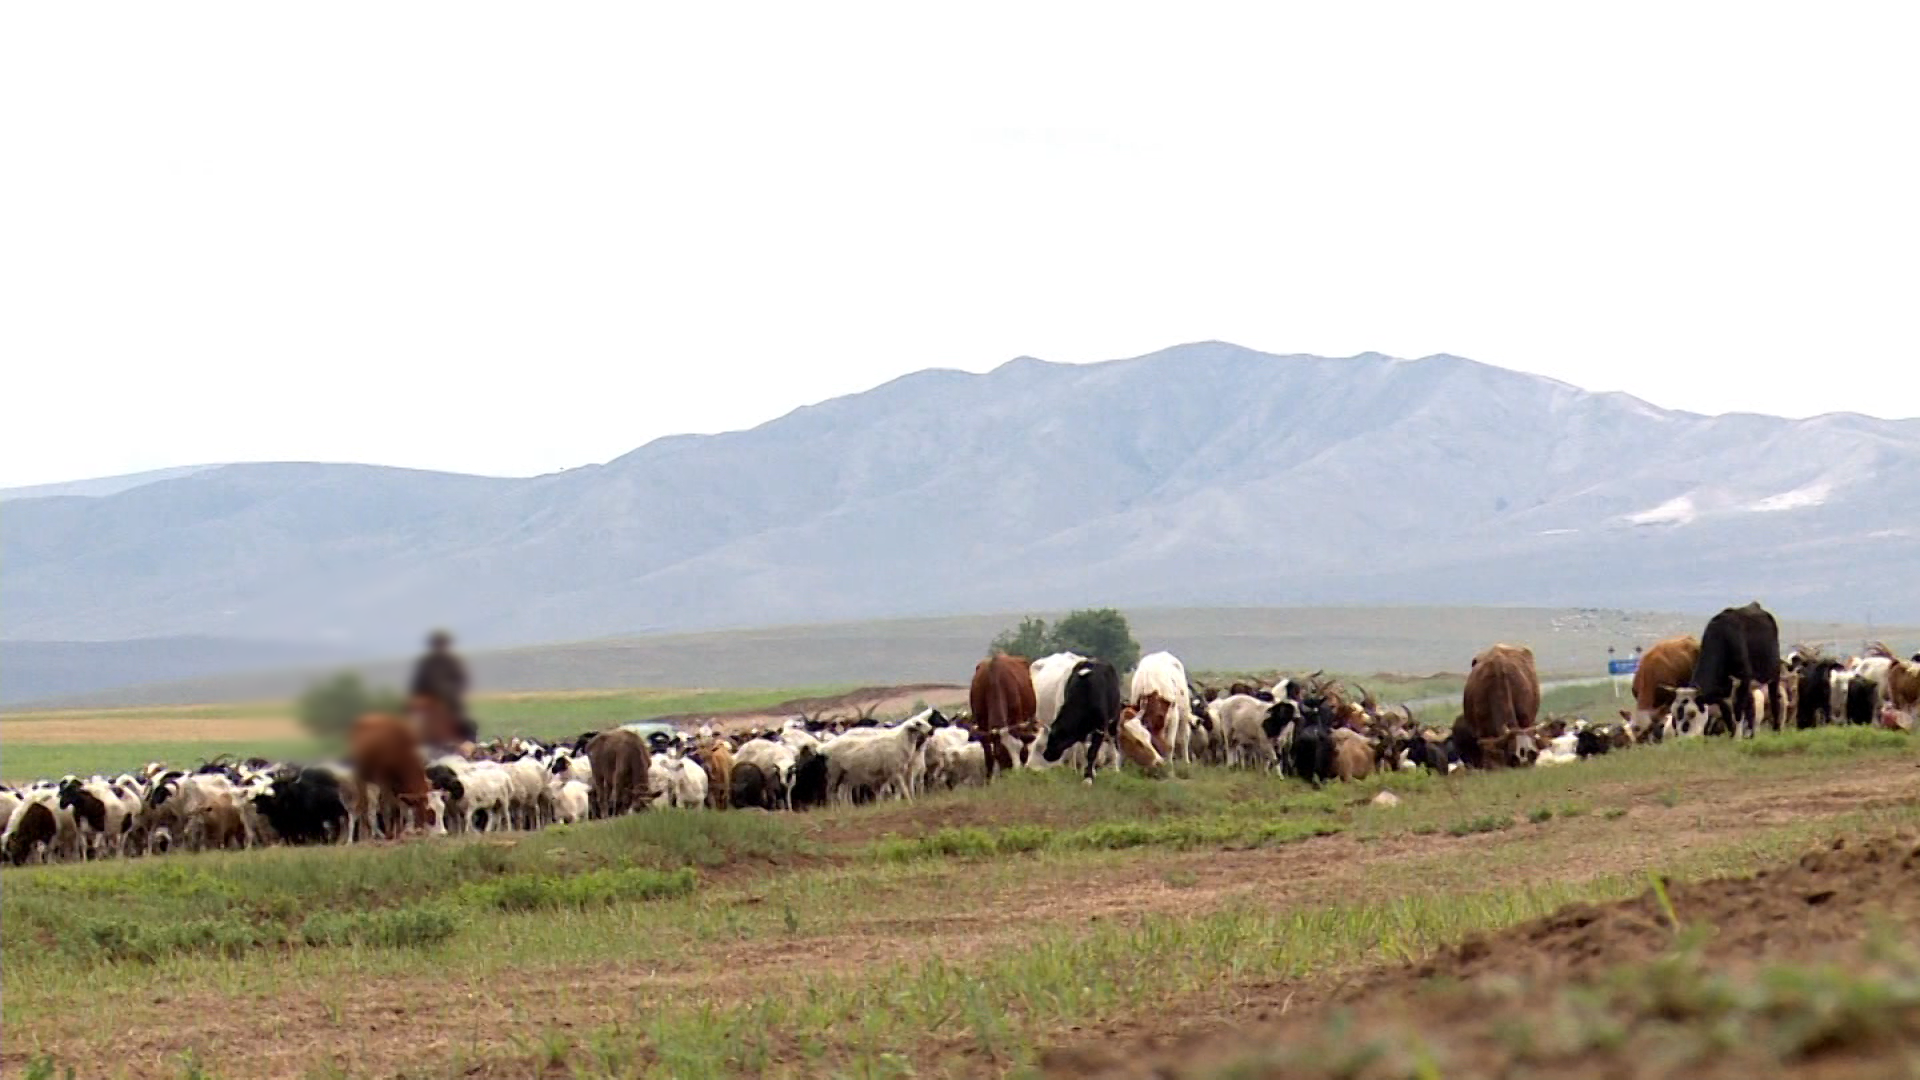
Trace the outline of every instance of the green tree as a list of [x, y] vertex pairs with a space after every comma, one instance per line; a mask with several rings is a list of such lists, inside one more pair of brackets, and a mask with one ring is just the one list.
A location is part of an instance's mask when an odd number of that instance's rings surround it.
[[1004, 631], [994, 639], [990, 646], [990, 652], [1024, 657], [1029, 660], [1036, 659], [1052, 651], [1045, 621], [1036, 617], [1023, 618], [1017, 630]]
[[357, 673], [341, 672], [328, 679], [310, 685], [298, 700], [298, 714], [301, 724], [314, 736], [325, 739], [343, 738], [356, 719], [367, 712], [400, 712], [405, 704], [395, 691], [384, 689], [369, 689]]
[[1123, 673], [1136, 666], [1142, 650], [1132, 635], [1126, 617], [1115, 608], [1100, 609], [1085, 609], [1072, 612], [1055, 624], [1050, 635], [1052, 651], [1070, 651], [1107, 661]]

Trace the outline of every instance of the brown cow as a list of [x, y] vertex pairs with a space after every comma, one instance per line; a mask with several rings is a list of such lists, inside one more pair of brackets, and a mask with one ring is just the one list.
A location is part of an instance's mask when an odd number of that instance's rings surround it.
[[1163, 757], [1169, 757], [1171, 744], [1167, 734], [1168, 722], [1174, 711], [1172, 703], [1157, 693], [1148, 693], [1135, 703], [1139, 720], [1149, 734], [1154, 750]]
[[1674, 703], [1676, 689], [1691, 685], [1694, 669], [1701, 651], [1700, 641], [1690, 634], [1661, 640], [1645, 651], [1640, 660], [1632, 684], [1636, 707], [1630, 721], [1636, 736], [1644, 737], [1655, 725], [1658, 715]]
[[985, 749], [989, 778], [996, 769], [1011, 769], [1016, 766], [1010, 741], [1030, 749], [1038, 735], [1036, 723], [1037, 699], [1029, 661], [1022, 657], [1002, 654], [984, 659], [976, 665], [969, 692], [969, 709]]
[[1510, 764], [1517, 755], [1509, 752], [1522, 744], [1516, 733], [1522, 733], [1533, 726], [1539, 709], [1541, 693], [1532, 651], [1528, 647], [1495, 644], [1474, 657], [1463, 691], [1463, 713], [1456, 722], [1452, 739], [1465, 764], [1471, 767], [1496, 767]]
[[586, 750], [592, 766], [593, 814], [598, 817], [618, 816], [647, 807], [650, 798], [649, 779], [651, 756], [644, 741], [637, 733], [623, 729], [615, 729], [597, 734], [587, 745]]
[[353, 800], [364, 805], [367, 785], [376, 786], [388, 800], [396, 801], [405, 811], [397, 831], [405, 832], [410, 821], [413, 827], [431, 831], [439, 824], [430, 802], [431, 786], [425, 774], [419, 734], [405, 719], [387, 714], [369, 713], [356, 720], [349, 734], [349, 760], [355, 773]]

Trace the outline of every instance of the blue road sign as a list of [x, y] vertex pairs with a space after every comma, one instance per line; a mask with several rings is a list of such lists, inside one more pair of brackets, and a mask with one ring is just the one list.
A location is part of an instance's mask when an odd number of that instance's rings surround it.
[[1623, 659], [1610, 659], [1608, 663], [1608, 674], [1614, 676], [1628, 675], [1635, 673], [1639, 662], [1638, 657]]

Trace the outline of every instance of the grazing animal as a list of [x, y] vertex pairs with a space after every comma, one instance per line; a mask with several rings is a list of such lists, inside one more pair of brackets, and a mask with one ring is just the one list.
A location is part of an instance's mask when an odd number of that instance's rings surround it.
[[1135, 707], [1141, 711], [1143, 723], [1154, 736], [1155, 748], [1172, 761], [1192, 762], [1192, 739], [1195, 722], [1191, 690], [1183, 663], [1170, 652], [1160, 651], [1140, 658], [1132, 677], [1130, 691]]
[[733, 748], [725, 741], [717, 738], [705, 749], [706, 765], [710, 780], [709, 791], [710, 802], [713, 809], [725, 809], [730, 806], [732, 783], [732, 774], [735, 762]]
[[[1087, 743], [1087, 759], [1084, 775], [1085, 782], [1092, 782], [1099, 751], [1103, 741], [1117, 737], [1121, 706], [1119, 674], [1111, 664], [1103, 660], [1077, 659], [1063, 681], [1060, 707], [1048, 728], [1043, 757], [1048, 762], [1057, 762], [1071, 746]], [[1036, 691], [1041, 690], [1036, 679]]]
[[413, 827], [428, 831], [436, 828], [438, 820], [428, 797], [432, 789], [425, 774], [420, 738], [416, 730], [403, 719], [388, 714], [368, 713], [356, 720], [349, 733], [349, 760], [353, 769], [355, 785], [363, 791], [369, 785], [377, 786], [386, 800], [396, 802], [403, 811], [397, 832], [405, 833], [409, 820]]
[[[781, 794], [783, 804], [787, 802], [795, 781], [795, 773], [800, 761], [799, 752], [793, 747], [779, 740], [759, 737], [747, 741], [739, 747], [734, 756], [736, 770], [742, 764], [754, 763], [762, 773], [771, 778]], [[816, 753], [809, 747], [809, 754]]]
[[709, 782], [706, 772], [691, 758], [675, 754], [656, 756], [651, 762], [650, 779], [654, 806], [658, 808], [678, 808], [691, 809], [704, 808], [707, 801]]
[[556, 821], [561, 824], [574, 824], [589, 820], [592, 801], [590, 784], [579, 780], [557, 780], [553, 785], [551, 793]]
[[912, 801], [910, 770], [915, 756], [934, 732], [931, 723], [925, 716], [914, 716], [891, 728], [866, 728], [850, 730], [825, 745], [822, 751], [827, 759], [829, 797], [838, 801], [852, 802], [856, 791], [869, 791], [879, 798], [890, 792], [907, 801]]
[[1115, 741], [1122, 759], [1133, 764], [1151, 774], [1157, 774], [1165, 767], [1166, 760], [1155, 745], [1154, 739], [1136, 710], [1129, 706], [1123, 707]]
[[750, 761], [741, 761], [736, 763], [732, 773], [731, 805], [737, 809], [778, 810], [785, 804], [785, 793], [776, 777], [763, 770], [760, 766]]
[[969, 708], [984, 745], [989, 773], [1017, 766], [1036, 737], [1038, 729], [1036, 719], [1037, 701], [1031, 666], [1025, 658], [1001, 654], [980, 661], [975, 668], [969, 692]]
[[[1073, 652], [1061, 652], [1033, 661], [1030, 666], [1030, 674], [1036, 697], [1035, 725], [1037, 730], [1036, 739], [1043, 753], [1028, 755], [1028, 767], [1039, 770], [1060, 759], [1047, 757], [1044, 752], [1045, 740], [1051, 738], [1051, 731], [1064, 703], [1067, 684], [1077, 665], [1088, 659]], [[1117, 723], [1117, 708], [1114, 717]]]
[[1528, 647], [1494, 644], [1474, 657], [1463, 690], [1463, 713], [1454, 726], [1452, 740], [1463, 762], [1470, 767], [1484, 768], [1513, 763], [1514, 732], [1530, 729], [1537, 718], [1540, 701], [1540, 688], [1533, 655]]
[[926, 766], [925, 784], [928, 789], [947, 789], [970, 784], [985, 784], [988, 779], [991, 758], [987, 746], [977, 734], [957, 726], [949, 726], [934, 731], [925, 748]]
[[592, 768], [593, 813], [599, 817], [619, 816], [644, 808], [649, 798], [651, 754], [642, 738], [632, 731], [617, 728], [597, 734], [585, 749]]
[[17, 806], [6, 825], [4, 835], [0, 837], [0, 849], [4, 849], [5, 859], [17, 867], [30, 861], [45, 861], [47, 852], [56, 843], [58, 827], [54, 812], [44, 799], [30, 799]]
[[1274, 700], [1241, 694], [1216, 699], [1209, 706], [1209, 713], [1224, 743], [1226, 765], [1269, 769], [1279, 763], [1279, 741], [1290, 735], [1289, 729], [1300, 719], [1300, 704], [1286, 699]]
[[1363, 779], [1370, 775], [1375, 758], [1374, 749], [1364, 735], [1347, 728], [1335, 728], [1331, 734], [1333, 745], [1333, 773], [1341, 781], [1351, 781]]
[[1644, 735], [1652, 728], [1658, 715], [1672, 705], [1677, 688], [1690, 684], [1700, 652], [1700, 642], [1690, 634], [1664, 639], [1644, 651], [1633, 678], [1632, 689], [1635, 699], [1635, 709], [1629, 720], [1637, 734]]
[[1335, 766], [1334, 709], [1327, 697], [1313, 693], [1302, 700], [1301, 718], [1296, 725], [1286, 753], [1292, 775], [1317, 787], [1336, 776]]
[[[1701, 653], [1689, 685], [1698, 689], [1695, 701], [1705, 711], [1724, 710], [1728, 715], [1731, 734], [1737, 734], [1743, 727], [1750, 736], [1763, 719], [1777, 730], [1781, 720], [1779, 686], [1781, 668], [1778, 625], [1774, 617], [1755, 602], [1736, 608], [1726, 608], [1710, 619], [1701, 637]], [[1743, 691], [1762, 684], [1767, 690], [1765, 717], [1757, 716], [1752, 696]]]
[[252, 802], [275, 832], [288, 843], [297, 845], [325, 843], [337, 840], [346, 830], [348, 813], [336, 776], [322, 769], [305, 769], [292, 780], [277, 779], [262, 793], [255, 796]]
[[1797, 674], [1798, 689], [1796, 697], [1795, 720], [1797, 728], [1804, 729], [1835, 722], [1838, 718], [1832, 706], [1832, 690], [1834, 675], [1843, 670], [1843, 665], [1834, 659], [1822, 658], [1803, 663]]
[[1873, 678], [1863, 675], [1855, 675], [1850, 678], [1844, 713], [1847, 723], [1854, 725], [1870, 725], [1876, 722], [1880, 708], [1880, 685]]

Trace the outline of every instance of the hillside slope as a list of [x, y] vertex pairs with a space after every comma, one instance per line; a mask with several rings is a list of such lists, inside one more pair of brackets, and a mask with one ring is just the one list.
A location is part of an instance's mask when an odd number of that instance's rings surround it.
[[934, 369], [802, 409], [746, 432], [660, 439], [609, 463], [529, 480], [491, 479], [362, 466], [286, 464], [221, 466], [99, 497], [11, 498], [0, 516], [0, 633], [8, 640], [93, 640], [176, 635], [410, 643], [427, 622], [452, 624], [472, 643], [515, 644], [624, 633], [1106, 603], [1171, 605], [1441, 603], [1708, 609], [1757, 597], [1793, 615], [1920, 622], [1920, 421], [1837, 415], [1799, 421], [1746, 415], [1700, 417], [1445, 355], [1422, 359], [1281, 357], [1210, 342], [1109, 363], [1069, 367], [1022, 357], [981, 376]]

